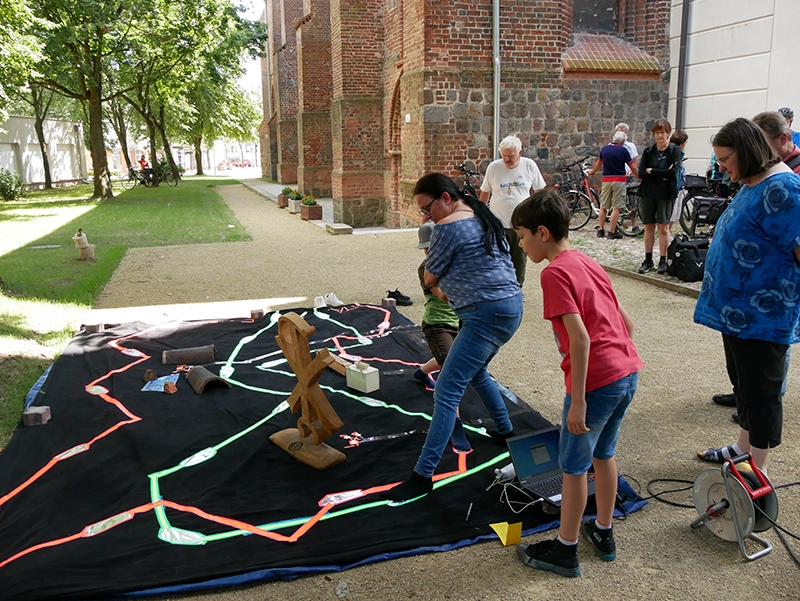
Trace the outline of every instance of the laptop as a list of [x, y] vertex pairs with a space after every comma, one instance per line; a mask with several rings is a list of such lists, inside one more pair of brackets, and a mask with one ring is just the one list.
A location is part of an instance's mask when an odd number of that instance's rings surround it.
[[[563, 480], [558, 459], [560, 430], [555, 425], [529, 433], [511, 438], [506, 441], [516, 474], [522, 488], [540, 498], [555, 506], [560, 507], [561, 503]], [[595, 494], [594, 474], [588, 474], [588, 492], [590, 496]]]

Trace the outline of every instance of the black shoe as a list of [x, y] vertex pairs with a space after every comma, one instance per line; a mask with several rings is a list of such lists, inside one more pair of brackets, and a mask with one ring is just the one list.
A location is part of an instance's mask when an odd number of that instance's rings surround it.
[[609, 231], [608, 236], [609, 239], [622, 239], [623, 235], [621, 234], [616, 230], [612, 231]]
[[597, 237], [601, 238], [605, 237], [605, 230], [603, 229], [598, 229], [597, 232]]
[[732, 412], [731, 418], [734, 423], [739, 424], [739, 416], [738, 412], [734, 412], [733, 414]]
[[665, 274], [667, 270], [667, 264], [665, 259], [661, 259], [658, 266], [657, 271], [658, 274]]
[[586, 538], [593, 544], [599, 557], [606, 561], [614, 561], [616, 557], [615, 555], [616, 549], [615, 541], [613, 535], [613, 528], [606, 530], [598, 529], [595, 520], [591, 519], [586, 522], [582, 525], [581, 530]]
[[716, 394], [712, 396], [712, 401], [717, 404], [722, 406], [731, 407], [735, 407], [736, 405], [735, 395], [733, 393], [729, 394]]
[[655, 266], [653, 260], [645, 259], [639, 268], [637, 273], [643, 274], [652, 270], [653, 270]]
[[549, 571], [568, 577], [576, 577], [580, 575], [580, 568], [577, 553], [577, 545], [569, 546], [563, 544], [556, 539], [552, 539], [529, 545], [521, 543], [516, 546], [516, 552], [519, 559], [524, 563], [532, 568]]
[[397, 305], [402, 306], [409, 306], [413, 305], [413, 301], [407, 296], [403, 294], [397, 289], [394, 291], [387, 291], [387, 298], [395, 299]]

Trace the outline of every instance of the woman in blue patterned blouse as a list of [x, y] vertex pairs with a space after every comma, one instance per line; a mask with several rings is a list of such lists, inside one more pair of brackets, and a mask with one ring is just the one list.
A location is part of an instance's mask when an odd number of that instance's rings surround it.
[[414, 189], [414, 199], [423, 217], [436, 223], [426, 259], [424, 278], [426, 286], [437, 286], [447, 295], [449, 304], [463, 323], [442, 368], [434, 390], [435, 403], [431, 422], [423, 449], [410, 478], [383, 494], [385, 498], [398, 502], [415, 498], [432, 491], [432, 477], [450, 438], [455, 422], [456, 412], [467, 386], [471, 384], [479, 394], [494, 423], [493, 436], [502, 439], [513, 436], [513, 428], [502, 396], [487, 370], [488, 364], [519, 327], [523, 313], [522, 296], [512, 263], [503, 225], [481, 201], [461, 194], [454, 181], [443, 174], [433, 173], [420, 178]]
[[720, 463], [727, 458], [749, 452], [759, 468], [763, 469], [770, 449], [781, 444], [783, 418], [781, 396], [785, 359], [788, 347], [800, 338], [800, 176], [793, 173], [776, 155], [760, 128], [747, 119], [737, 118], [725, 125], [712, 139], [715, 155], [723, 171], [742, 186], [730, 205], [719, 219], [706, 261], [704, 280], [694, 315], [695, 322], [721, 332], [729, 377], [734, 388], [740, 428], [737, 442], [730, 446], [697, 452], [700, 459]]

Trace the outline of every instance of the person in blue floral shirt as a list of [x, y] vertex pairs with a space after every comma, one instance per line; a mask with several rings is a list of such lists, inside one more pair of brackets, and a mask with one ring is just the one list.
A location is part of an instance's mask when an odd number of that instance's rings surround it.
[[716, 157], [723, 171], [743, 186], [719, 220], [708, 252], [703, 283], [694, 314], [694, 322], [721, 332], [729, 377], [733, 385], [740, 427], [738, 439], [733, 445], [697, 452], [701, 459], [721, 464], [727, 458], [750, 452], [757, 467], [764, 469], [770, 449], [780, 445], [783, 425], [782, 393], [785, 359], [789, 346], [800, 339], [800, 178], [793, 172], [777, 156], [759, 127], [749, 120], [738, 118], [724, 125], [712, 140]]

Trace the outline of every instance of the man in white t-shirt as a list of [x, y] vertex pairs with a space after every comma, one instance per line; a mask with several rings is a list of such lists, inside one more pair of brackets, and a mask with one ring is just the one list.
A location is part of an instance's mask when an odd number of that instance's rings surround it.
[[490, 203], [491, 212], [503, 223], [511, 250], [511, 255], [518, 282], [521, 287], [524, 282], [527, 258], [525, 252], [519, 247], [519, 239], [510, 222], [514, 208], [534, 192], [544, 188], [546, 184], [535, 162], [531, 159], [521, 156], [522, 147], [519, 139], [515, 136], [507, 136], [499, 144], [501, 158], [490, 163], [481, 186], [480, 199], [483, 203]]
[[[626, 141], [624, 146], [628, 151], [630, 155], [631, 159], [635, 159], [638, 155], [637, 149], [634, 143], [630, 141], [629, 131], [629, 127], [627, 123], [621, 122], [615, 126], [615, 132], [620, 131], [626, 133]], [[626, 164], [626, 174], [629, 178], [631, 174], [630, 167]]]

